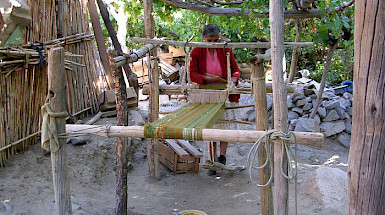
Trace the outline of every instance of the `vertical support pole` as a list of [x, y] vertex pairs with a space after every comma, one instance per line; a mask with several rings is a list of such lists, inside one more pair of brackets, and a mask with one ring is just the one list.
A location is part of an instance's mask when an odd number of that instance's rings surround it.
[[[159, 115], [159, 79], [158, 66], [156, 61], [154, 61], [154, 65], [152, 66], [150, 84], [150, 88], [149, 111], [149, 122], [153, 122], [157, 120]], [[148, 139], [148, 154], [149, 172], [151, 177], [158, 179], [160, 178], [159, 156], [158, 147], [158, 139]], [[152, 15], [153, 9], [153, 0], [144, 0], [144, 14], [145, 34], [146, 38], [153, 38], [155, 35], [155, 26], [154, 19]], [[152, 53], [153, 57], [157, 55], [156, 47]]]
[[[269, 17], [270, 21], [271, 37], [272, 70], [273, 88], [274, 119], [274, 129], [287, 133], [288, 131], [288, 123], [287, 98], [287, 90], [284, 81], [284, 77], [282, 60], [284, 56], [283, 35], [283, 0], [270, 0], [270, 10]], [[275, 214], [282, 215], [288, 214], [288, 181], [281, 173], [281, 159], [282, 161], [283, 171], [287, 174], [287, 160], [284, 155], [283, 150], [283, 144], [274, 144], [274, 210]]]
[[353, 101], [352, 129], [351, 144], [349, 153], [348, 170], [348, 210], [347, 214], [351, 215], [368, 214], [385, 214], [385, 206], [384, 202], [385, 194], [385, 120], [385, 53], [384, 55], [385, 44], [384, 40], [385, 34], [385, 5], [383, 0], [360, 0], [355, 2], [354, 57], [354, 70]]
[[[51, 160], [53, 179], [55, 199], [55, 203], [57, 214], [64, 215], [72, 214], [70, 194], [70, 188], [68, 175], [67, 158], [66, 149], [67, 151], [67, 145], [65, 139], [59, 138], [59, 150], [55, 152], [51, 153]], [[67, 111], [67, 95], [65, 81], [64, 49], [61, 47], [57, 48], [53, 48], [48, 51], [48, 92], [50, 95], [49, 104], [53, 112], [60, 112]], [[57, 133], [66, 133], [65, 124], [65, 118], [56, 118], [57, 126]]]
[[[127, 165], [127, 151], [128, 139], [123, 137], [118, 137], [117, 141], [116, 174], [116, 215], [127, 215], [127, 176], [128, 172]], [[117, 126], [128, 126], [128, 107], [126, 86], [123, 75], [123, 72], [121, 66], [113, 72], [115, 88], [116, 107], [117, 113]]]
[[63, 16], [64, 9], [63, 6], [63, 0], [58, 0], [57, 3], [57, 38], [62, 38], [64, 35], [63, 28], [64, 23]]
[[[251, 58], [252, 70], [252, 82], [253, 90], [255, 105], [256, 126], [256, 130], [260, 131], [264, 131], [268, 130], [268, 115], [267, 108], [266, 87], [265, 76], [263, 62], [259, 62], [257, 58]], [[267, 186], [260, 188], [261, 208], [262, 215], [273, 215], [274, 211], [273, 204], [272, 188], [271, 184]], [[266, 168], [259, 170], [259, 178], [260, 184], [266, 184], [269, 180], [271, 169], [269, 168]], [[266, 160], [267, 156], [263, 147], [260, 147], [258, 151], [258, 165], [262, 166]]]
[[109, 88], [111, 89], [115, 86], [113, 86], [113, 81], [112, 72], [109, 63], [109, 61], [107, 53], [107, 49], [105, 43], [103, 34], [100, 21], [95, 2], [95, 0], [88, 0], [88, 8], [95, 37], [99, 53], [100, 58], [107, 77], [107, 83]]

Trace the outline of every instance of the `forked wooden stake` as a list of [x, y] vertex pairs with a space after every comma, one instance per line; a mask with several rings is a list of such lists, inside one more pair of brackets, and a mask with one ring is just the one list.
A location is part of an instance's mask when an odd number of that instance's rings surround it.
[[[55, 199], [55, 202], [57, 214], [62, 215], [72, 214], [72, 211], [70, 195], [70, 189], [67, 164], [66, 143], [65, 139], [59, 138], [59, 150], [55, 152], [51, 152], [51, 159], [53, 179]], [[48, 51], [48, 94], [52, 95], [48, 101], [50, 106], [54, 112], [62, 112], [67, 110], [67, 95], [65, 81], [64, 56], [64, 50], [61, 46], [60, 48], [53, 48]], [[57, 133], [66, 133], [65, 122], [65, 118], [56, 118], [57, 126]]]

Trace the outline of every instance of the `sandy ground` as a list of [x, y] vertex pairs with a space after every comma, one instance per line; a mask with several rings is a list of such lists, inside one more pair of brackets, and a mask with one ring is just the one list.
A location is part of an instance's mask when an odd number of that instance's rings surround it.
[[[161, 164], [161, 180], [154, 180], [149, 178], [146, 151], [147, 139], [132, 139], [132, 163], [133, 167], [128, 176], [128, 202], [129, 214], [163, 215], [174, 214], [182, 210], [195, 209], [204, 211], [210, 215], [237, 215], [260, 214], [260, 207], [259, 188], [250, 182], [248, 170], [237, 172], [219, 172], [220, 177], [207, 176], [206, 170], [200, 168], [198, 173], [173, 174]], [[90, 143], [79, 146], [68, 144], [69, 172], [73, 214], [114, 214], [115, 202], [115, 167], [116, 139], [110, 138], [92, 137]], [[0, 215], [7, 214], [29, 214], [33, 215], [50, 214], [55, 214], [54, 200], [50, 156], [44, 154], [38, 143], [7, 161], [6, 167], [0, 168]], [[298, 171], [299, 187], [305, 175], [318, 168], [328, 166], [347, 170], [348, 149], [341, 146], [335, 141], [327, 138], [323, 150], [307, 146], [298, 146]], [[316, 200], [298, 192], [298, 214], [331, 214], [335, 215], [346, 214], [346, 205], [336, 209], [326, 208]], [[239, 143], [231, 143], [228, 150], [227, 162], [239, 165], [246, 165], [246, 160], [251, 144]], [[294, 183], [290, 181], [289, 202], [290, 214], [294, 214]], [[116, 118], [104, 118], [95, 123], [100, 125], [107, 124], [116, 124]], [[197, 148], [203, 150], [203, 142], [194, 142], [193, 145]], [[241, 129], [253, 129], [253, 126], [245, 126]]]

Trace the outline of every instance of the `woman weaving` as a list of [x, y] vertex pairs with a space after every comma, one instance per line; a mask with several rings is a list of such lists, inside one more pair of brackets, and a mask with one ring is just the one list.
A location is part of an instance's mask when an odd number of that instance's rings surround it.
[[[238, 66], [235, 60], [233, 52], [228, 48], [194, 48], [191, 53], [190, 70], [189, 68], [191, 81], [201, 85], [205, 85], [209, 88], [215, 89], [217, 85], [225, 85], [227, 78], [227, 62], [226, 53], [230, 52], [231, 80], [236, 84], [240, 75]], [[220, 29], [214, 24], [207, 24], [204, 29], [202, 35], [204, 42], [220, 42]], [[216, 146], [216, 142], [210, 150], [213, 149], [210, 153], [219, 163], [226, 164], [226, 154], [228, 143], [226, 142], [220, 142], [220, 155], [217, 159]], [[228, 100], [232, 103], [238, 103], [240, 95], [230, 95]], [[216, 171], [209, 170], [207, 175], [215, 175]]]

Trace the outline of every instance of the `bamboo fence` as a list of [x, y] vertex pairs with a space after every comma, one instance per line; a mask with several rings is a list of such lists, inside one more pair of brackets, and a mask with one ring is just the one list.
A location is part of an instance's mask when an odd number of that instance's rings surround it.
[[[86, 0], [63, 0], [63, 36], [67, 39], [58, 39], [57, 4], [56, 0], [26, 0], [31, 10], [32, 20], [27, 30], [26, 43], [34, 43], [42, 49], [44, 53], [52, 46], [63, 46], [66, 51], [66, 76], [69, 113], [80, 113], [79, 117], [83, 117], [89, 114], [93, 114], [99, 111], [97, 95], [100, 91], [98, 71], [103, 74], [93, 41], [93, 38], [90, 33]], [[45, 63], [40, 66], [36, 61], [36, 51], [28, 49], [29, 46], [21, 46], [21, 51], [16, 48], [3, 51], [2, 55], [15, 51], [21, 56], [23, 52], [31, 52], [28, 56], [35, 57], [28, 65], [23, 61], [17, 61], [13, 64], [7, 63], [0, 67], [0, 162], [0, 167], [5, 165], [5, 161], [12, 155], [24, 150], [30, 145], [37, 143], [40, 127], [40, 107], [44, 104], [47, 93], [47, 67]], [[40, 43], [48, 42], [42, 48]]]

